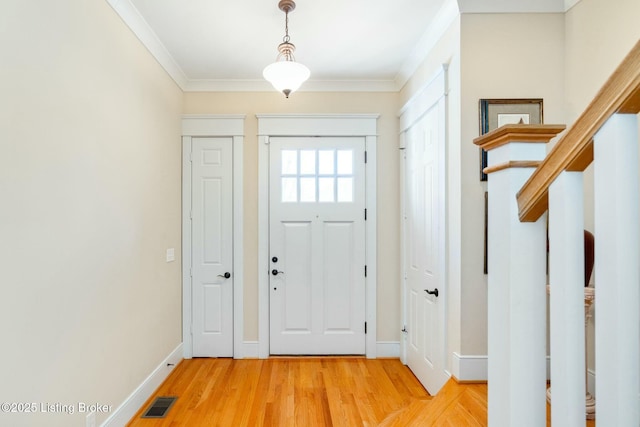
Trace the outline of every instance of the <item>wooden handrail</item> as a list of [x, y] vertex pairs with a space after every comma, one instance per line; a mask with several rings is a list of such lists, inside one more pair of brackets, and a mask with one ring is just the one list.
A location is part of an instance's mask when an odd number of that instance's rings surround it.
[[593, 137], [609, 118], [616, 113], [638, 114], [640, 110], [640, 40], [632, 49], [601, 89], [583, 113], [566, 132], [524, 185], [517, 195], [520, 222], [534, 222], [548, 209], [548, 192], [550, 184], [564, 171], [583, 171], [593, 161]]

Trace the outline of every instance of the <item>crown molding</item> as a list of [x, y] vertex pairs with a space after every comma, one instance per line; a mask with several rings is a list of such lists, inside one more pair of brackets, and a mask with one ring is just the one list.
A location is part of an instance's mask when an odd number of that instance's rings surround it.
[[582, 0], [564, 0], [564, 2], [565, 12], [569, 10], [574, 6]]
[[188, 80], [182, 69], [177, 63], [137, 9], [129, 0], [106, 0], [108, 3], [158, 62], [183, 91]]
[[517, 1], [505, 0], [457, 0], [459, 7], [460, 13], [519, 13], [564, 13], [567, 9], [580, 0], [521, 0]]
[[[399, 88], [394, 80], [309, 80], [302, 85], [296, 92], [397, 92]], [[187, 80], [183, 88], [184, 92], [271, 92], [274, 90], [271, 84], [264, 80], [206, 80]]]
[[418, 44], [413, 51], [405, 61], [395, 79], [396, 85], [399, 91], [406, 83], [409, 79], [416, 71], [454, 21], [459, 15], [458, 4], [456, 0], [446, 0], [434, 17], [430, 25], [421, 38]]

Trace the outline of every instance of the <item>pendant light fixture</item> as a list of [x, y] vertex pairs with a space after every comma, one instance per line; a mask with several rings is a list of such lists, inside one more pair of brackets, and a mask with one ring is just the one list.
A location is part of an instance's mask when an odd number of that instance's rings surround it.
[[278, 4], [279, 9], [285, 12], [285, 35], [282, 42], [278, 47], [279, 53], [275, 62], [267, 66], [263, 72], [263, 77], [273, 85], [275, 89], [283, 93], [288, 98], [290, 94], [299, 88], [303, 82], [309, 78], [310, 72], [306, 66], [295, 61], [294, 55], [295, 47], [290, 41], [290, 37], [288, 31], [288, 14], [295, 9], [295, 2], [292, 0], [280, 0]]

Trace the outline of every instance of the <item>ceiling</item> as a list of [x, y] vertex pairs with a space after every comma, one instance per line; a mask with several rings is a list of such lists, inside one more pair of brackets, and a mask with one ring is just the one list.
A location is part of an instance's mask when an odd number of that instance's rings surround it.
[[[467, 4], [471, 10], [486, 8], [493, 3], [506, 3], [504, 0], [364, 0], [297, 0], [296, 9], [289, 14], [289, 34], [296, 47], [296, 60], [311, 69], [311, 79], [302, 87], [308, 90], [398, 90], [423, 59], [430, 46], [458, 14]], [[284, 36], [285, 14], [278, 9], [278, 0], [107, 0], [183, 90], [272, 90], [262, 77], [262, 69], [276, 59], [278, 45]], [[507, 5], [530, 3], [537, 6], [555, 4], [564, 0], [510, 0]]]

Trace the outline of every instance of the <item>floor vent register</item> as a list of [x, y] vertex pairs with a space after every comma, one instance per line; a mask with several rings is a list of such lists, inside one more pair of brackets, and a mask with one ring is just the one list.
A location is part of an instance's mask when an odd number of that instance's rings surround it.
[[177, 399], [177, 397], [157, 397], [155, 400], [143, 414], [140, 418], [164, 418], [167, 414], [170, 409]]

